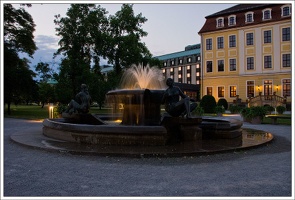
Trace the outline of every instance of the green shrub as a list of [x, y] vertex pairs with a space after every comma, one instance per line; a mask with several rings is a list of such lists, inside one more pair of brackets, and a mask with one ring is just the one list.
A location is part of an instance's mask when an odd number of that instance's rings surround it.
[[265, 107], [263, 106], [252, 106], [254, 107], [250, 107], [249, 117], [252, 118], [259, 117], [263, 118], [266, 114], [267, 112]]
[[229, 111], [233, 114], [240, 113], [242, 109], [242, 108], [237, 105], [233, 104], [232, 103], [229, 107]]
[[270, 114], [271, 114], [271, 112], [275, 110], [274, 107], [271, 106], [267, 104], [263, 106], [265, 107], [267, 113]]
[[279, 114], [283, 114], [286, 110], [287, 109], [283, 106], [278, 106], [277, 105], [276, 110]]
[[250, 108], [248, 107], [244, 107], [246, 108], [242, 108], [240, 111], [241, 116], [245, 119], [250, 118]]
[[220, 113], [224, 113], [225, 112], [225, 108], [222, 106], [217, 105], [215, 108], [215, 112], [216, 114]]
[[226, 111], [228, 108], [228, 104], [227, 100], [222, 98], [223, 99], [219, 99], [217, 103], [217, 106], [223, 106]]
[[204, 95], [200, 102], [200, 106], [203, 108], [205, 113], [215, 113], [216, 102], [215, 98], [211, 95]]
[[198, 116], [203, 116], [204, 112], [204, 110], [199, 104], [194, 111], [192, 113], [193, 115]]

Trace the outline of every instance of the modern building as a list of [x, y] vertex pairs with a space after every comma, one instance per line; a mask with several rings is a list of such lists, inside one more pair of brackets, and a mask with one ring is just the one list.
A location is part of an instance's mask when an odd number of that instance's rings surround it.
[[292, 68], [291, 64], [292, 52], [292, 46], [291, 42], [292, 36], [291, 4], [239, 4], [216, 13], [206, 16], [206, 22], [198, 33], [201, 36], [202, 58], [201, 96], [206, 95], [213, 95], [216, 99], [225, 98], [229, 103], [235, 101], [237, 96], [244, 102], [250, 98], [261, 94], [265, 96], [272, 95], [275, 91], [278, 96], [285, 97], [289, 106], [291, 101], [291, 77]]
[[162, 63], [161, 69], [163, 70], [163, 74], [165, 78], [172, 78], [174, 81], [176, 86], [180, 87], [185, 94], [196, 100], [200, 100], [201, 67], [200, 62], [201, 64], [200, 44], [196, 44], [194, 45], [190, 45], [186, 46], [184, 51], [177, 52], [160, 56], [154, 57], [159, 59]]

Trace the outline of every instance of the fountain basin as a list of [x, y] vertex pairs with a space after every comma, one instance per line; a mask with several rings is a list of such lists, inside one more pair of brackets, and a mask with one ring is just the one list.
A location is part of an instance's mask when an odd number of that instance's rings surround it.
[[102, 125], [80, 124], [67, 123], [64, 119], [45, 119], [43, 122], [43, 134], [48, 137], [52, 138], [71, 142], [92, 144], [119, 145], [146, 145], [150, 146], [165, 145], [167, 140], [167, 132], [165, 128], [161, 126], [141, 126], [109, 125]]

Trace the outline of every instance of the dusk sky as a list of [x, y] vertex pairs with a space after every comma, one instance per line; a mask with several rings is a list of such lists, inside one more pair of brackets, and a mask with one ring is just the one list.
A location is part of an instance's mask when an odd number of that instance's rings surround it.
[[[158, 56], [185, 50], [185, 46], [200, 43], [200, 36], [197, 34], [205, 22], [205, 17], [214, 13], [230, 7], [237, 4], [221, 3], [211, 3], [209, 0], [208, 3], [199, 3], [199, 1], [189, 1], [189, 3], [175, 2], [177, 3], [134, 3], [133, 9], [136, 15], [140, 13], [149, 20], [141, 27], [148, 33], [147, 37], [142, 38], [142, 41], [146, 44], [153, 56]], [[58, 48], [58, 43], [59, 39], [55, 34], [54, 15], [59, 14], [65, 18], [67, 10], [70, 6], [69, 4], [61, 3], [50, 3], [52, 4], [46, 3], [39, 4], [32, 2], [32, 7], [28, 8], [25, 8], [32, 16], [36, 25], [35, 39], [38, 49], [34, 55], [34, 59], [31, 59], [31, 68], [39, 62], [53, 62], [53, 54]], [[114, 14], [121, 9], [122, 4], [113, 3], [99, 4], [111, 14]], [[12, 4], [17, 8], [20, 4]], [[54, 62], [60, 62], [57, 58]], [[106, 64], [106, 62], [102, 62], [101, 64]], [[126, 3], [129, 1], [121, 1]]]

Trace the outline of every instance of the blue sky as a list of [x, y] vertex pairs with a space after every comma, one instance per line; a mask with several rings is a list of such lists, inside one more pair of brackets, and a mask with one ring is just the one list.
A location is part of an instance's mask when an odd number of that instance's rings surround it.
[[[149, 20], [141, 27], [148, 32], [148, 36], [143, 38], [142, 41], [146, 44], [153, 56], [158, 56], [170, 53], [181, 51], [188, 45], [200, 43], [200, 38], [198, 32], [205, 22], [205, 16], [206, 16], [230, 7], [237, 4], [230, 3], [212, 3], [208, 1], [208, 3], [199, 3], [199, 1], [190, 1], [187, 3], [183, 3], [183, 1], [173, 2], [168, 2], [162, 1], [162, 3], [134, 3], [133, 8], [136, 15], [140, 13]], [[49, 3], [45, 1], [41, 4], [39, 4], [32, 2], [32, 7], [26, 9], [32, 16], [36, 25], [35, 39], [38, 49], [34, 55], [34, 59], [31, 59], [31, 67], [35, 66], [39, 62], [59, 63], [59, 59], [52, 60], [53, 54], [58, 48], [58, 43], [59, 39], [55, 34], [54, 15], [59, 14], [64, 18], [70, 5], [65, 3]], [[122, 4], [112, 2], [105, 4], [99, 4], [111, 14], [119, 11], [122, 5]], [[20, 4], [14, 4], [17, 8]], [[102, 64], [106, 64], [106, 62], [102, 62]]]

